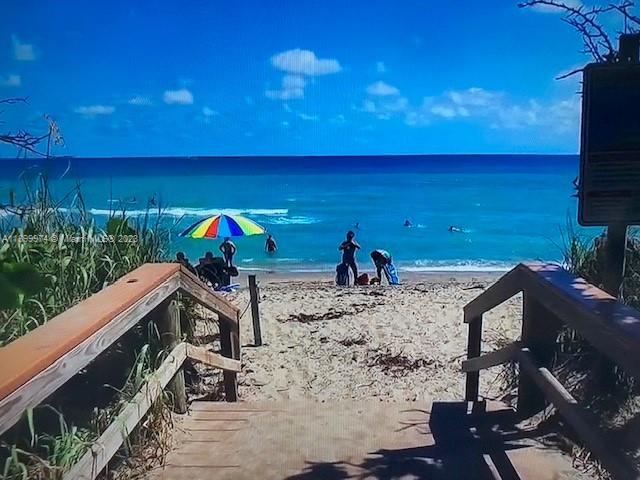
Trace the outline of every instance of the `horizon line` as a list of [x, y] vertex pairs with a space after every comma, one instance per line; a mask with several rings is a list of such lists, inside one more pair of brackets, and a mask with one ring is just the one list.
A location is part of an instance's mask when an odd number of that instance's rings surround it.
[[329, 158], [348, 157], [352, 158], [357, 157], [414, 157], [457, 156], [536, 156], [540, 157], [563, 156], [579, 156], [580, 152], [570, 153], [528, 153], [431, 153], [409, 154], [297, 154], [259, 154], [225, 155], [146, 155], [96, 156], [58, 155], [51, 155], [48, 157], [0, 157], [0, 161], [4, 161], [15, 160], [19, 161], [40, 160], [71, 159], [85, 159], [92, 160], [99, 159], [103, 160], [110, 159], [137, 158], [141, 159], [176, 158], [202, 159], [213, 158], [231, 158], [235, 159], [254, 158], [280, 158], [284, 157], [297, 158]]

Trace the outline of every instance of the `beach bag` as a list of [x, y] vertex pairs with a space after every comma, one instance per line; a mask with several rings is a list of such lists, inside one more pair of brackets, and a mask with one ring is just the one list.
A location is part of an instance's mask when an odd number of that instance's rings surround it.
[[336, 270], [336, 285], [341, 286], [348, 286], [349, 282], [349, 273], [348, 264], [342, 263], [337, 265]]
[[364, 273], [357, 277], [356, 284], [359, 285], [368, 285], [369, 283], [369, 277], [367, 273]]
[[391, 262], [383, 266], [383, 271], [390, 285], [399, 285], [400, 282], [396, 267]]

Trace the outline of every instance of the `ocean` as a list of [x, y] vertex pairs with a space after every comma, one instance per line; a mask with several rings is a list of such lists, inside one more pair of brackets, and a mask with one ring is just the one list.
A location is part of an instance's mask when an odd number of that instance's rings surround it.
[[[271, 257], [264, 252], [264, 236], [233, 239], [238, 248], [237, 264], [242, 270], [305, 272], [334, 271], [340, 256], [337, 248], [348, 230], [354, 230], [362, 249], [357, 260], [370, 266], [369, 252], [377, 247], [390, 251], [400, 272], [443, 271], [504, 271], [522, 260], [562, 260], [563, 233], [569, 224], [576, 223], [577, 200], [573, 196], [573, 182], [578, 173], [577, 155], [435, 155], [427, 156], [332, 157], [118, 158], [60, 158], [44, 161], [1, 159], [0, 202], [7, 202], [10, 188], [20, 192], [22, 180], [46, 172], [55, 195], [60, 199], [80, 181], [86, 205], [99, 223], [104, 221], [112, 210], [126, 208], [130, 216], [143, 215], [150, 198], [164, 207], [164, 224], [172, 230], [169, 255], [182, 250], [194, 262], [207, 250], [217, 251], [220, 241], [179, 238], [178, 233], [202, 217], [220, 212], [243, 214], [269, 229], [278, 243], [278, 253]], [[600, 229], [581, 229], [585, 235], [596, 236]], [[449, 232], [450, 225], [462, 231]], [[412, 227], [403, 226], [408, 219]]]

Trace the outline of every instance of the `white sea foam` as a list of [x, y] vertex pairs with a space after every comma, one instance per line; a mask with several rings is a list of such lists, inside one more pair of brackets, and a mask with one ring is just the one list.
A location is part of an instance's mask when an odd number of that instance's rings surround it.
[[[258, 216], [273, 217], [286, 216], [288, 213], [288, 209], [213, 209], [185, 207], [168, 207], [160, 210], [164, 216], [180, 218], [181, 217], [202, 217], [220, 214]], [[159, 212], [157, 208], [151, 208], [149, 209], [138, 209], [126, 210], [126, 216], [133, 217], [148, 215], [155, 215]], [[112, 214], [121, 212], [121, 209], [104, 209], [92, 208], [88, 210], [92, 215], [99, 216], [107, 216]]]
[[400, 265], [398, 270], [406, 272], [505, 272], [511, 270], [515, 265], [513, 264], [489, 261], [485, 262], [480, 261], [476, 262], [454, 262], [450, 263], [444, 262], [439, 262], [435, 263], [432, 261], [418, 260], [412, 265]]
[[313, 217], [299, 216], [273, 216], [263, 221], [268, 224], [283, 225], [306, 225], [320, 223], [319, 219]]

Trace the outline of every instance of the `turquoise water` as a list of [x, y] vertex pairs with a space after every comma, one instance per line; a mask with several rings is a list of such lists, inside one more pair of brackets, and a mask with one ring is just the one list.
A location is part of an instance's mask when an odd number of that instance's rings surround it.
[[[165, 207], [165, 221], [172, 224], [171, 254], [183, 249], [193, 262], [207, 250], [217, 251], [219, 241], [178, 238], [177, 233], [203, 216], [222, 211], [244, 214], [264, 226], [274, 235], [279, 247], [277, 254], [270, 258], [264, 251], [264, 236], [235, 239], [238, 250], [237, 264], [244, 269], [287, 271], [332, 271], [340, 258], [337, 248], [348, 229], [354, 229], [363, 248], [358, 261], [369, 263], [368, 253], [377, 247], [390, 251], [400, 271], [481, 270], [504, 270], [522, 260], [561, 260], [562, 229], [577, 216], [572, 182], [579, 171], [577, 156], [515, 156], [463, 156], [319, 158], [205, 159], [88, 159], [60, 160], [35, 168], [46, 171], [53, 180], [52, 185], [58, 195], [66, 193], [76, 181], [81, 181], [86, 203], [98, 220], [105, 218], [111, 208], [125, 204], [132, 215], [142, 214], [150, 197]], [[8, 189], [19, 184], [17, 176], [22, 167], [9, 160], [2, 160], [5, 167], [0, 184], [0, 200], [5, 201]], [[452, 225], [461, 228], [463, 233], [450, 233], [447, 228]], [[409, 219], [413, 227], [403, 227], [404, 219]]]

